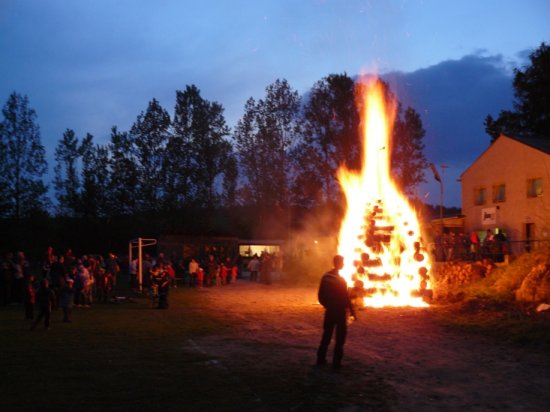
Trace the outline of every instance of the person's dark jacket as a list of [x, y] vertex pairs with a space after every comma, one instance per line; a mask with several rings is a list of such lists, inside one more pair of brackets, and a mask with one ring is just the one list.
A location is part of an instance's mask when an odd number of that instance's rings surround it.
[[318, 299], [320, 304], [327, 310], [344, 311], [347, 309], [353, 311], [347, 288], [347, 284], [344, 278], [332, 272], [328, 272], [323, 275], [321, 280], [318, 292]]
[[41, 287], [37, 292], [36, 296], [38, 304], [41, 310], [47, 311], [51, 311], [55, 304], [56, 297], [54, 291], [50, 288]]

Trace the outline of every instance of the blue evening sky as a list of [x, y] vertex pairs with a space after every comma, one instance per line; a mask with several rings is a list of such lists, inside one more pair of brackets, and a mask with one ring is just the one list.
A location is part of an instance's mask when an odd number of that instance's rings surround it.
[[[345, 72], [352, 77], [363, 71], [385, 74], [401, 100], [421, 113], [426, 131], [427, 156], [437, 165], [446, 164], [445, 203], [451, 206], [460, 206], [460, 186], [455, 179], [488, 146], [489, 138], [484, 132], [483, 120], [487, 113], [497, 117], [499, 110], [512, 108], [511, 69], [525, 65], [528, 53], [550, 40], [550, 0], [227, 0], [0, 0], [0, 103], [2, 107], [13, 90], [28, 97], [31, 106], [36, 112], [51, 171], [55, 146], [67, 128], [73, 129], [81, 139], [88, 132], [94, 135], [96, 143], [107, 143], [112, 125], [126, 131], [152, 98], [156, 98], [169, 113], [173, 112], [176, 91], [194, 83], [203, 97], [223, 104], [228, 125], [233, 127], [242, 115], [245, 101], [250, 97], [263, 98], [266, 86], [278, 79], [287, 79], [293, 88], [304, 94], [317, 81], [330, 74]], [[439, 203], [439, 187], [430, 181], [419, 189], [419, 194], [433, 204]]]

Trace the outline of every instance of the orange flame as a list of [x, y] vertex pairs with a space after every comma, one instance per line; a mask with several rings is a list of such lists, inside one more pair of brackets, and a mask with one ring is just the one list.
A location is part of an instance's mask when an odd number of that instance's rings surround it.
[[396, 111], [396, 101], [386, 102], [384, 90], [381, 82], [376, 79], [363, 79], [357, 85], [358, 104], [361, 112], [361, 131], [363, 138], [363, 151], [361, 172], [357, 173], [342, 167], [338, 172], [338, 177], [347, 201], [347, 211], [341, 226], [338, 242], [338, 253], [345, 257], [345, 266], [340, 273], [351, 287], [352, 295], [363, 297], [364, 306], [380, 307], [389, 306], [411, 306], [420, 307], [428, 305], [423, 299], [429, 289], [428, 273], [429, 269], [428, 254], [422, 246], [420, 226], [417, 216], [407, 200], [399, 191], [390, 177], [391, 134]]

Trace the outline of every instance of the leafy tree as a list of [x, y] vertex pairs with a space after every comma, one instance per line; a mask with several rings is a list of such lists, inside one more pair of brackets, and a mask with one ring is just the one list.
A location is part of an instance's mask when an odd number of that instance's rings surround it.
[[540, 47], [530, 54], [530, 65], [521, 70], [514, 68], [514, 78], [513, 83], [515, 100], [514, 101], [514, 111], [501, 111], [497, 120], [490, 115], [485, 118], [485, 130], [491, 137], [492, 143], [501, 133], [515, 135], [528, 135], [550, 139], [550, 47], [543, 42]]
[[[355, 81], [345, 74], [332, 74], [315, 83], [309, 94], [309, 98], [304, 107], [304, 118], [303, 139], [294, 156], [297, 173], [295, 178], [293, 191], [296, 195], [309, 193], [309, 202], [314, 200], [323, 202], [339, 200], [339, 187], [336, 177], [336, 172], [340, 166], [345, 165], [349, 168], [355, 168], [359, 166], [360, 153], [359, 136], [359, 117], [355, 102]], [[308, 163], [303, 157], [307, 153]], [[307, 200], [302, 197], [302, 201]]]
[[41, 142], [39, 127], [36, 123], [36, 112], [29, 107], [28, 98], [13, 92], [9, 97], [2, 111], [3, 115], [3, 120], [0, 125], [0, 216], [20, 218], [26, 217], [35, 212], [40, 211], [45, 212], [50, 204], [46, 196], [47, 188], [42, 179], [47, 170], [47, 163], [45, 159], [45, 149]]
[[290, 164], [289, 153], [292, 146], [296, 141], [299, 129], [299, 118], [300, 98], [298, 93], [292, 89], [286, 80], [277, 80], [267, 87], [265, 99], [257, 101], [251, 98], [247, 101], [243, 118], [239, 120], [235, 132], [236, 145], [240, 162], [246, 179], [244, 192], [250, 193], [252, 204], [263, 206], [283, 206], [288, 205], [289, 195], [289, 174]]
[[176, 91], [176, 102], [172, 126], [172, 133], [167, 143], [166, 150], [167, 154], [164, 159], [163, 172], [163, 184], [165, 195], [164, 199], [165, 207], [188, 204], [191, 200], [192, 178], [192, 157], [190, 153], [191, 130], [192, 126], [190, 121], [191, 115], [192, 105], [189, 101], [189, 95], [181, 91]]
[[292, 177], [292, 182], [290, 190], [292, 204], [298, 206], [309, 208], [321, 205], [327, 201], [326, 187], [334, 188], [335, 192], [337, 183], [334, 176], [328, 176], [327, 171], [322, 169], [324, 164], [321, 152], [317, 147], [302, 142], [295, 147], [291, 152], [290, 156], [294, 165], [295, 172]]
[[[363, 101], [356, 98], [358, 85], [346, 75], [329, 75], [313, 86], [304, 109], [304, 123], [302, 140], [293, 153], [293, 157], [296, 170], [293, 187], [293, 194], [296, 204], [309, 207], [329, 202], [338, 202], [341, 194], [339, 184], [336, 177], [338, 169], [343, 165], [350, 169], [358, 168], [362, 153], [362, 139], [359, 122], [359, 115]], [[424, 148], [423, 139], [425, 134], [420, 117], [412, 108], [408, 108], [403, 112], [399, 103], [393, 131], [392, 150], [392, 174], [404, 191], [412, 195], [414, 187], [424, 180], [424, 170], [427, 164], [423, 152]], [[386, 82], [378, 80], [381, 84], [387, 101], [396, 99]]]
[[80, 147], [80, 151], [82, 158], [82, 186], [80, 200], [80, 209], [83, 216], [87, 218], [93, 218], [107, 215], [107, 196], [110, 171], [109, 168], [109, 153], [107, 147], [93, 144], [93, 135], [87, 134], [83, 140]]
[[408, 107], [403, 114], [400, 106], [395, 121], [393, 131], [392, 155], [391, 160], [392, 175], [399, 187], [406, 193], [412, 196], [417, 185], [425, 181], [424, 174], [424, 170], [428, 167], [428, 163], [423, 152], [425, 147], [423, 140], [425, 133], [420, 116], [413, 108]]
[[217, 102], [210, 102], [202, 97], [199, 89], [192, 84], [183, 91], [177, 91], [172, 140], [169, 144], [170, 163], [179, 169], [170, 168], [171, 173], [166, 181], [173, 183], [170, 189], [186, 201], [201, 206], [211, 206], [219, 204], [219, 196], [216, 189], [216, 181], [226, 170], [226, 162], [232, 151], [232, 145], [224, 138], [229, 135], [229, 130], [223, 115], [224, 108]]
[[237, 160], [234, 154], [230, 153], [227, 157], [225, 163], [225, 167], [222, 185], [222, 205], [227, 207], [231, 207], [237, 205], [237, 194], [238, 172], [238, 167]]
[[80, 204], [80, 182], [78, 168], [78, 162], [81, 155], [79, 145], [79, 141], [73, 130], [67, 129], [64, 133], [62, 138], [58, 143], [55, 150], [55, 155], [56, 165], [54, 169], [55, 174], [54, 181], [54, 185], [57, 202], [57, 212], [59, 216], [75, 217], [79, 214]]
[[163, 198], [162, 185], [163, 168], [165, 156], [165, 150], [169, 137], [169, 131], [171, 123], [169, 114], [159, 103], [155, 98], [148, 105], [148, 109], [140, 114], [130, 130], [130, 136], [133, 146], [137, 163], [137, 169], [139, 178], [138, 183], [138, 204], [141, 210], [146, 211], [158, 211], [161, 207]]
[[110, 171], [106, 203], [107, 214], [110, 216], [126, 216], [131, 215], [137, 212], [138, 183], [139, 178], [133, 146], [131, 138], [127, 132], [119, 132], [116, 126], [111, 129], [110, 142], [107, 147], [110, 157], [109, 167]]
[[246, 180], [245, 185], [238, 190], [241, 203], [248, 204], [260, 204], [260, 192], [255, 189], [260, 187], [262, 173], [260, 153], [256, 150], [257, 144], [258, 127], [256, 123], [257, 112], [256, 101], [251, 97], [246, 101], [244, 109], [244, 114], [237, 124], [234, 133], [236, 143], [237, 155], [240, 165], [244, 173]]

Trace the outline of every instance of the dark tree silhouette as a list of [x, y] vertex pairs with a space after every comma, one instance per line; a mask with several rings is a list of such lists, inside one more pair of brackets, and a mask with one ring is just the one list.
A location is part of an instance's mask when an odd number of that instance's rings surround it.
[[499, 137], [501, 133], [513, 135], [527, 135], [541, 138], [550, 139], [550, 47], [543, 42], [540, 47], [529, 55], [530, 64], [522, 70], [515, 68], [513, 84], [515, 98], [513, 111], [501, 111], [496, 120], [489, 114], [485, 119], [485, 130], [491, 137], [491, 143]]
[[46, 196], [47, 188], [43, 181], [43, 177], [47, 171], [47, 163], [45, 159], [45, 150], [41, 140], [39, 127], [36, 122], [36, 113], [29, 105], [28, 98], [13, 91], [2, 110], [3, 118], [0, 124], [0, 217], [24, 218], [36, 212], [47, 213], [49, 202]]

